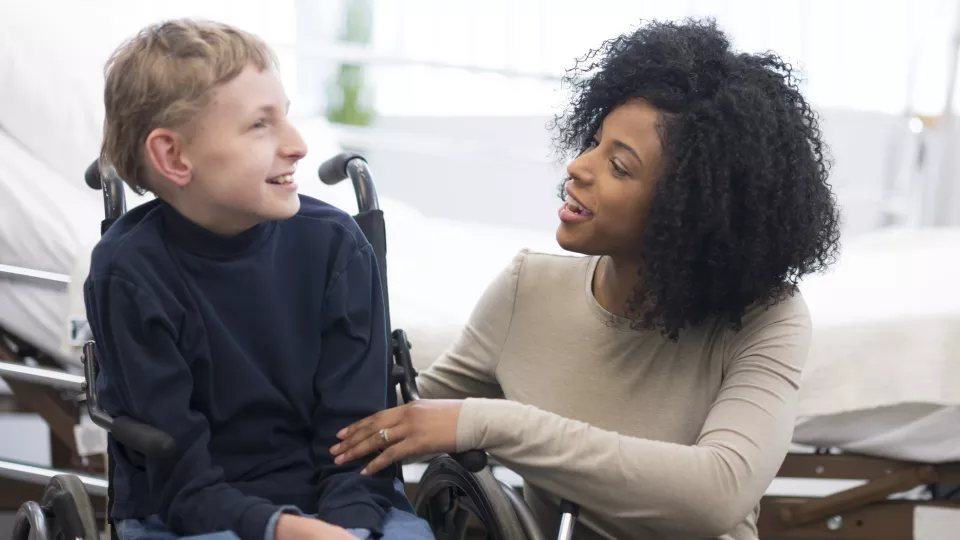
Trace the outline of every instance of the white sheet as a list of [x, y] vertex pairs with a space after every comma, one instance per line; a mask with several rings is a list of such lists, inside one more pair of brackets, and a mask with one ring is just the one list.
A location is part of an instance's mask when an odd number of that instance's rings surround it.
[[834, 446], [873, 455], [933, 462], [960, 461], [960, 310], [960, 285], [957, 280], [960, 257], [960, 229], [928, 229], [920, 230], [890, 230], [848, 240], [840, 262], [830, 274], [809, 279], [801, 288], [813, 315], [814, 336], [810, 357], [804, 373], [795, 441], [802, 444]]
[[[71, 185], [8, 136], [4, 131], [0, 131], [0, 264], [9, 265], [62, 274], [69, 273], [76, 259], [97, 235], [96, 223], [102, 218], [102, 204], [97, 193], [82, 186], [82, 171]], [[0, 275], [0, 324], [40, 347], [49, 354], [57, 354], [65, 318], [66, 291], [63, 286], [47, 282], [15, 280]], [[90, 225], [78, 226], [82, 222]]]

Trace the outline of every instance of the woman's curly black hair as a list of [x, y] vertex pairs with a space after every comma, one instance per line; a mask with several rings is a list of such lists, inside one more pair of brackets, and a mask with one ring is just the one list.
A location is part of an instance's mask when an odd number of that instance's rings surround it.
[[794, 292], [801, 276], [823, 270], [834, 261], [839, 247], [839, 212], [828, 181], [829, 166], [816, 115], [800, 92], [793, 68], [774, 53], [748, 54], [732, 51], [729, 41], [713, 20], [687, 20], [679, 22], [650, 22], [589, 52], [564, 79], [573, 92], [569, 107], [555, 118], [555, 143], [562, 156], [577, 155], [587, 148], [605, 116], [615, 107], [635, 97], [644, 99], [660, 111], [659, 130], [663, 154], [651, 212], [643, 233], [638, 287], [627, 311], [636, 317], [635, 328], [660, 330], [674, 340], [684, 328], [718, 315], [739, 330], [746, 307], [758, 303], [773, 303]]

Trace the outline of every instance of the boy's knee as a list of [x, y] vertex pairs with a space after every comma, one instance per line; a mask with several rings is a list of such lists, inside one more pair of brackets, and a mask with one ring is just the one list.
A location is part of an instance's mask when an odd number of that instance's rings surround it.
[[383, 525], [383, 540], [436, 540], [428, 524], [425, 520], [414, 514], [394, 508], [388, 513]]

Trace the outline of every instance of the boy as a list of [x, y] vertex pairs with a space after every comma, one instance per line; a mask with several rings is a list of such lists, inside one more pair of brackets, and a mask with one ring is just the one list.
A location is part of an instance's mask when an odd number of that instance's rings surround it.
[[165, 431], [177, 441], [177, 456], [168, 460], [151, 459], [111, 440], [115, 461], [112, 515], [122, 540], [165, 539], [205, 535], [246, 540], [338, 539], [360, 537], [433, 538], [425, 522], [414, 516], [392, 469], [373, 475], [360, 474], [365, 463], [336, 466], [329, 451], [340, 429], [387, 406], [387, 341], [380, 279], [373, 251], [351, 217], [325, 203], [298, 195], [292, 172], [308, 149], [286, 117], [287, 101], [271, 51], [256, 37], [222, 24], [179, 20], [149, 27], [117, 50], [107, 65], [102, 166], [112, 165], [136, 192], [150, 191], [158, 198], [131, 210], [110, 227], [93, 252], [84, 297], [102, 371], [98, 385], [104, 408], [112, 415], [124, 414]]

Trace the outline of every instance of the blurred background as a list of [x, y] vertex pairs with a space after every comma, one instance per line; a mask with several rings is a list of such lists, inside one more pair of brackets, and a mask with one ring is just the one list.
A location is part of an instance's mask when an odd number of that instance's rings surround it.
[[[0, 334], [6, 361], [79, 373], [78, 348], [86, 336], [80, 287], [104, 211], [99, 193], [83, 186], [81, 174], [98, 153], [102, 120], [102, 66], [113, 49], [147, 23], [183, 16], [217, 19], [259, 34], [277, 51], [293, 115], [311, 150], [297, 173], [304, 191], [355, 212], [350, 185], [329, 188], [316, 181], [316, 166], [342, 149], [362, 152], [371, 166], [388, 222], [390, 294], [397, 326], [407, 325], [421, 367], [440, 354], [455, 336], [485, 286], [521, 247], [555, 252], [556, 190], [566, 167], [552, 152], [548, 123], [567, 101], [561, 78], [589, 50], [646, 20], [713, 16], [739, 49], [755, 52], [775, 50], [803, 73], [803, 90], [819, 113], [833, 163], [831, 181], [843, 210], [844, 260], [831, 275], [810, 281], [804, 289], [819, 331], [807, 380], [820, 385], [801, 406], [801, 417], [841, 419], [819, 432], [798, 422], [798, 447], [838, 447], [899, 459], [960, 460], [957, 429], [937, 428], [936, 435], [904, 434], [905, 440], [923, 439], [919, 455], [886, 435], [900, 428], [881, 423], [880, 433], [853, 433], [871, 414], [902, 406], [914, 407], [909, 425], [935, 413], [944, 423], [960, 421], [960, 373], [960, 308], [955, 277], [960, 258], [960, 91], [957, 87], [960, 5], [957, 0], [419, 0], [34, 0], [0, 0]], [[96, 447], [99, 435], [72, 409], [70, 389], [40, 392], [0, 382], [6, 400], [0, 414], [0, 460], [97, 472], [93, 451], [77, 456], [85, 443]], [[9, 513], [26, 492], [0, 477], [0, 502]], [[878, 382], [859, 368], [886, 372], [894, 379]], [[794, 482], [786, 491], [808, 493], [806, 484]], [[871, 346], [893, 355], [885, 365]]]

